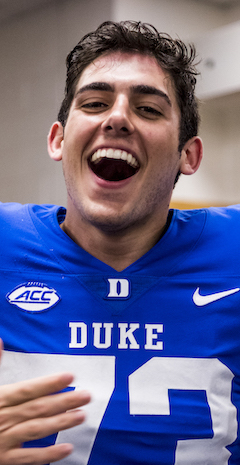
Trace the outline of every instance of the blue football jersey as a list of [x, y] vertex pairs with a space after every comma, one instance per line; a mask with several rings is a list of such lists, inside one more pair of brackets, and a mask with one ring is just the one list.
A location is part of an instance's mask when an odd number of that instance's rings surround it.
[[26, 443], [25, 447], [41, 446], [62, 442], [74, 443], [74, 452], [60, 464], [67, 465], [240, 465], [239, 429], [240, 391], [240, 207], [189, 211], [173, 211], [170, 225], [162, 238], [149, 252], [123, 271], [118, 272], [90, 255], [71, 240], [58, 225], [66, 215], [62, 207], [9, 204], [1, 204], [0, 209], [1, 224], [0, 237], [0, 290], [0, 333], [5, 349], [0, 370], [0, 385], [62, 371], [72, 371], [76, 377], [70, 389], [88, 389], [92, 394], [92, 402], [85, 407], [87, 418], [84, 424], [33, 443]]

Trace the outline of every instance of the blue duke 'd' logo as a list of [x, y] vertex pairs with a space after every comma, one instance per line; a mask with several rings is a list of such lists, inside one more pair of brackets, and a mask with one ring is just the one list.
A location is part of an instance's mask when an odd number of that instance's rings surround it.
[[10, 304], [15, 305], [19, 308], [26, 311], [33, 312], [40, 312], [49, 309], [55, 305], [59, 302], [61, 298], [55, 289], [52, 288], [43, 283], [35, 282], [30, 282], [22, 284], [6, 295], [6, 299]]

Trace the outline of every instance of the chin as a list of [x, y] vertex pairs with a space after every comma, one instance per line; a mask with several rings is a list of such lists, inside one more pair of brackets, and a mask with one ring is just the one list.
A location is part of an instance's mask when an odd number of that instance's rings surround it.
[[119, 219], [108, 218], [107, 220], [102, 219], [98, 219], [94, 221], [92, 221], [92, 224], [98, 229], [108, 234], [117, 233], [123, 231], [125, 231], [129, 226], [129, 224], [127, 224]]
[[87, 216], [89, 217], [84, 219], [93, 226], [98, 229], [108, 234], [117, 233], [123, 231], [124, 231], [132, 226], [132, 215], [121, 214], [101, 214], [103, 215], [95, 214], [97, 215], [92, 214]]

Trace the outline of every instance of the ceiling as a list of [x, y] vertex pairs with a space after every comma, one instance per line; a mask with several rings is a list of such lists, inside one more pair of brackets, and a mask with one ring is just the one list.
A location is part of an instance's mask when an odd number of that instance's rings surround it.
[[225, 8], [230, 8], [237, 4], [240, 4], [240, 0], [193, 0], [196, 2], [201, 3], [205, 3], [210, 5], [214, 5], [218, 7]]
[[[0, 22], [3, 22], [7, 20], [16, 15], [21, 14], [27, 11], [34, 10], [35, 8], [39, 8], [56, 0], [0, 0]], [[240, 0], [193, 0], [191, 1], [196, 2], [214, 5], [220, 8], [230, 8], [236, 4], [240, 4]], [[60, 1], [62, 0], [57, 0]]]
[[52, 2], [54, 0], [0, 0], [0, 22], [2, 22], [14, 16], [34, 9], [43, 6], [48, 3], [48, 4]]

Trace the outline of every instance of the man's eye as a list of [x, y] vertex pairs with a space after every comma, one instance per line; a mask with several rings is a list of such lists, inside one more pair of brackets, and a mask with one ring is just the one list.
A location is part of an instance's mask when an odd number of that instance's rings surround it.
[[99, 109], [107, 107], [107, 104], [103, 103], [104, 102], [95, 101], [93, 102], [89, 102], [82, 105], [82, 108], [88, 109], [92, 110], [90, 109]]
[[148, 106], [140, 106], [142, 107], [138, 107], [138, 111], [139, 110], [144, 113], [147, 113], [150, 117], [150, 115], [157, 116], [161, 116], [162, 114], [161, 112], [152, 107]]

